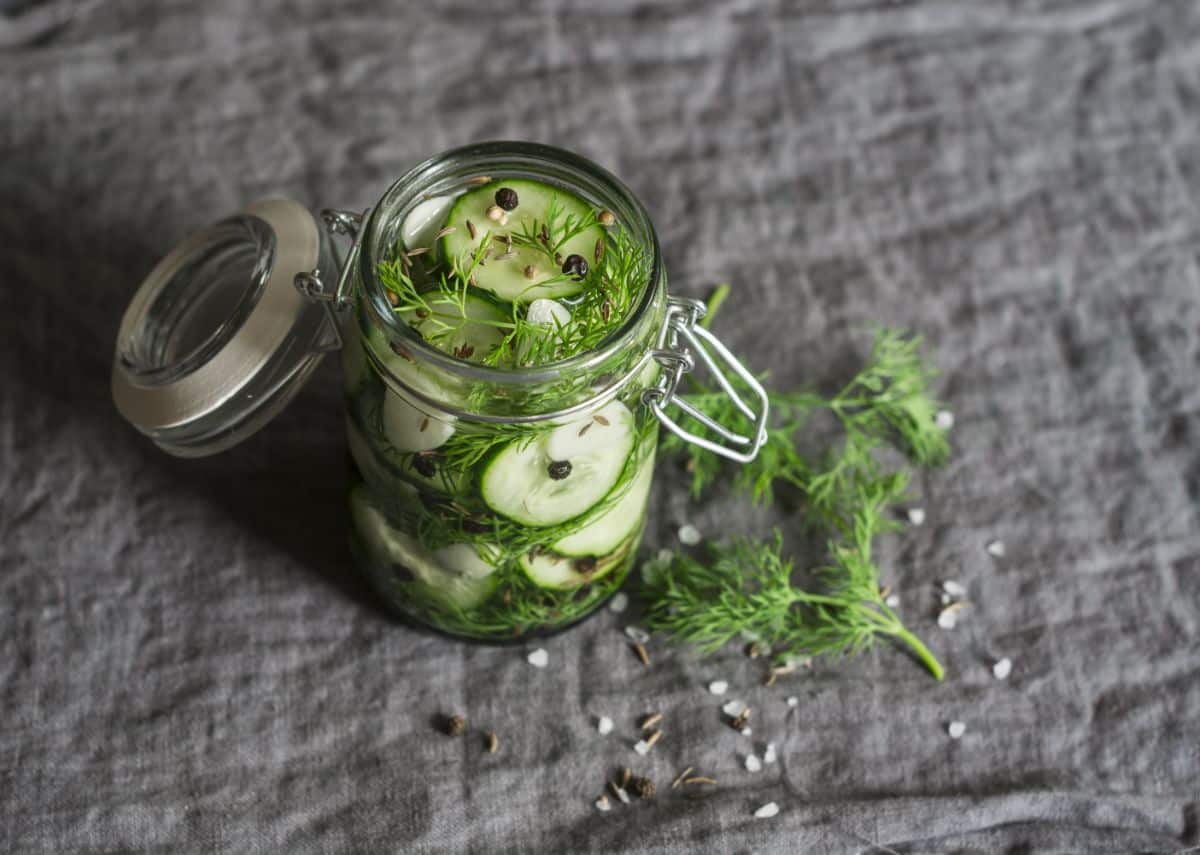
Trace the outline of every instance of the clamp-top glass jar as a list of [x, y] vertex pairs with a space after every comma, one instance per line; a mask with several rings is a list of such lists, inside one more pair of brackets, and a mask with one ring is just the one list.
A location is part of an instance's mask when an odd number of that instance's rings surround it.
[[[354, 468], [350, 494], [351, 542], [356, 559], [391, 608], [453, 636], [503, 642], [563, 628], [592, 612], [619, 588], [635, 559], [647, 513], [659, 423], [719, 454], [742, 461], [752, 458], [765, 438], [766, 396], [752, 375], [697, 323], [704, 305], [668, 297], [656, 234], [642, 206], [618, 180], [594, 164], [562, 150], [525, 143], [486, 143], [452, 151], [424, 162], [396, 181], [366, 216], [326, 210], [325, 226], [354, 240], [344, 264], [325, 235], [281, 233], [283, 214], [295, 215], [295, 203], [264, 203], [194, 238], [166, 259], [139, 291], [123, 322], [114, 374], [114, 399], [129, 419], [173, 454], [217, 452], [261, 426], [283, 405], [323, 352], [341, 345], [345, 378], [347, 447]], [[268, 313], [291, 332], [239, 362], [255, 368], [217, 391], [200, 382], [190, 395], [208, 402], [180, 407], [178, 383], [231, 348], [288, 275], [307, 300]], [[699, 358], [745, 417], [743, 428], [715, 425], [674, 396], [676, 386]], [[176, 319], [206, 315], [188, 306], [205, 303], [204, 291], [225, 293], [226, 316], [214, 332], [190, 332]], [[241, 264], [212, 262], [232, 233], [254, 243]], [[673, 405], [707, 425], [706, 439], [687, 431], [669, 414]], [[213, 286], [211, 269], [246, 273], [246, 287]], [[753, 403], [741, 399], [724, 373], [734, 373]]]

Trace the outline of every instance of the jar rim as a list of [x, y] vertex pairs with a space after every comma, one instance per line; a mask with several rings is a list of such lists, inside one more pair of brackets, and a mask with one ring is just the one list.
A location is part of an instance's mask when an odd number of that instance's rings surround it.
[[[654, 306], [657, 286], [662, 276], [662, 255], [657, 235], [646, 209], [632, 191], [612, 173], [587, 158], [558, 147], [533, 142], [496, 140], [451, 149], [426, 159], [394, 181], [371, 210], [363, 226], [361, 248], [356, 261], [369, 315], [390, 335], [403, 342], [403, 346], [438, 369], [468, 381], [513, 384], [541, 384], [600, 366], [640, 339], [644, 317]], [[645, 241], [652, 254], [650, 270], [636, 304], [619, 327], [594, 348], [560, 361], [538, 366], [499, 368], [461, 359], [428, 344], [417, 332], [399, 321], [391, 308], [376, 272], [386, 228], [395, 221], [393, 216], [438, 181], [467, 176], [482, 169], [494, 171], [503, 166], [552, 169], [580, 177], [591, 192], [605, 191], [626, 226], [634, 228]]]

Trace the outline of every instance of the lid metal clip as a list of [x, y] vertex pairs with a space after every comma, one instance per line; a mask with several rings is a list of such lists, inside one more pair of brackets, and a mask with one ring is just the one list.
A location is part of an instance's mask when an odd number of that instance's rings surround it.
[[[297, 273], [294, 278], [294, 284], [298, 291], [311, 301], [321, 303], [326, 314], [330, 334], [323, 343], [314, 348], [320, 352], [340, 351], [344, 343], [337, 315], [350, 306], [349, 289], [350, 272], [352, 265], [339, 258], [341, 267], [336, 288], [328, 289], [323, 281], [321, 272], [318, 268]], [[358, 232], [365, 214], [339, 209], [323, 209], [319, 215], [331, 235], [347, 235], [357, 247]]]
[[[714, 336], [697, 322], [707, 313], [704, 303], [694, 299], [673, 297], [668, 299], [667, 312], [656, 348], [650, 354], [663, 368], [658, 384], [643, 391], [643, 400], [665, 427], [684, 440], [726, 458], [743, 463], [752, 461], [767, 439], [766, 426], [770, 408], [767, 393], [754, 375]], [[754, 426], [750, 436], [746, 436], [713, 420], [676, 393], [683, 376], [695, 368], [697, 358], [705, 365], [724, 393], [737, 409]], [[665, 411], [673, 404], [724, 440], [725, 444], [705, 438], [684, 428]], [[756, 408], [747, 403], [735, 389], [726, 375], [727, 369], [754, 394]]]

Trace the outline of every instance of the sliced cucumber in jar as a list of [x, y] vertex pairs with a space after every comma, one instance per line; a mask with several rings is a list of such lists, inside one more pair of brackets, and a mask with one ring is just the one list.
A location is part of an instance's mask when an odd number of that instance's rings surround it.
[[538, 527], [556, 525], [585, 513], [603, 499], [618, 481], [634, 448], [636, 436], [633, 414], [622, 404], [615, 400], [586, 418], [557, 427], [532, 437], [515, 440], [502, 448], [485, 463], [481, 478], [481, 495], [486, 504], [499, 514], [526, 525]]
[[389, 444], [395, 449], [402, 452], [424, 452], [438, 448], [454, 434], [456, 428], [445, 420], [453, 417], [427, 414], [394, 392], [389, 391], [385, 393], [381, 414], [381, 424], [383, 433]]
[[633, 535], [639, 527], [645, 512], [653, 479], [654, 469], [654, 451], [652, 446], [633, 479], [617, 499], [594, 512], [594, 518], [587, 518], [578, 530], [554, 543], [552, 547], [554, 552], [567, 556], [598, 556], [608, 554]]
[[355, 530], [373, 562], [411, 575], [421, 586], [421, 592], [455, 609], [465, 610], [476, 607], [493, 592], [496, 586], [496, 558], [501, 552], [493, 545], [457, 544], [429, 553], [414, 538], [390, 525], [382, 512], [372, 504], [368, 490], [360, 484], [351, 492], [351, 512]]
[[381, 461], [354, 420], [347, 416], [345, 421], [347, 448], [350, 456], [364, 481], [378, 488], [385, 486], [396, 493], [397, 499], [416, 500], [420, 490], [408, 481], [397, 479], [385, 461]]
[[423, 339], [443, 351], [466, 361], [480, 362], [499, 346], [512, 324], [509, 314], [489, 297], [467, 291], [461, 298], [443, 293], [435, 293], [428, 297], [429, 308], [402, 313], [401, 318], [420, 334]]
[[[526, 179], [502, 179], [470, 191], [460, 196], [446, 218], [445, 227], [455, 229], [440, 240], [442, 256], [462, 266], [468, 265], [484, 239], [493, 241], [495, 248], [491, 258], [474, 270], [476, 285], [506, 301], [529, 302], [535, 299], [569, 296], [583, 290], [587, 266], [593, 263], [597, 242], [604, 240], [605, 233], [592, 206], [574, 193], [560, 187]], [[573, 255], [585, 262], [583, 268], [566, 264]], [[512, 245], [494, 239], [516, 236]], [[539, 239], [545, 225], [549, 245]]]
[[360, 389], [366, 378], [366, 358], [358, 325], [358, 318], [352, 313], [342, 328], [343, 336], [343, 344], [340, 355], [345, 390], [349, 393], [355, 393]]
[[567, 590], [577, 588], [594, 581], [606, 575], [623, 562], [631, 552], [634, 538], [630, 538], [607, 555], [601, 557], [589, 556], [578, 557], [561, 555], [553, 552], [536, 551], [525, 554], [520, 560], [521, 568], [534, 584], [540, 587], [556, 590]]

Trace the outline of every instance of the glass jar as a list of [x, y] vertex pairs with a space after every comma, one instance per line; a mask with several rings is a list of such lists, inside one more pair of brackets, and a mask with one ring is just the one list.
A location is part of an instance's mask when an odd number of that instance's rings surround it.
[[[191, 238], [168, 256], [145, 281], [122, 321], [113, 376], [114, 400], [127, 418], [171, 454], [197, 456], [225, 449], [264, 425], [291, 398], [325, 351], [343, 349], [347, 446], [352, 467], [349, 502], [352, 555], [388, 605], [407, 618], [458, 637], [504, 642], [563, 629], [594, 611], [620, 587], [636, 558], [647, 516], [659, 424], [717, 453], [742, 461], [753, 458], [765, 438], [766, 396], [753, 376], [697, 322], [704, 305], [669, 297], [657, 239], [643, 206], [616, 178], [591, 162], [559, 149], [526, 143], [485, 143], [448, 152], [424, 162], [396, 181], [369, 212], [324, 211], [324, 229], [302, 206], [282, 199], [264, 202]], [[381, 265], [395, 257], [413, 210], [484, 187], [525, 180], [561, 188], [605, 214], [645, 256], [624, 321], [582, 353], [531, 367], [495, 367], [470, 358], [466, 345], [451, 351], [431, 345], [413, 317], [402, 317], [380, 275]], [[700, 360], [746, 419], [741, 427], [716, 425], [675, 396], [676, 386]], [[705, 424], [720, 442], [688, 432], [671, 414], [674, 407]], [[341, 258], [331, 234], [353, 239], [346, 258]], [[737, 376], [753, 403], [740, 397], [725, 373]]]

